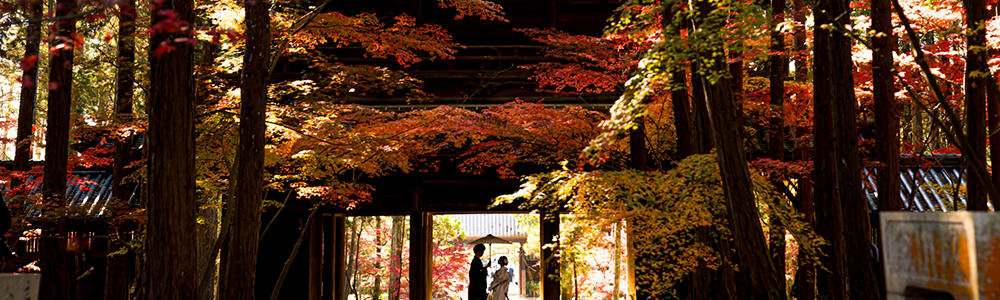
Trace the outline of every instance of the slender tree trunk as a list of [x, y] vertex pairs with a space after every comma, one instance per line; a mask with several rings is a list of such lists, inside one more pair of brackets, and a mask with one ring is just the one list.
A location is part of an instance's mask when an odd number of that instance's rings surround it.
[[[208, 300], [215, 299], [216, 283], [216, 273], [218, 273], [218, 266], [216, 261], [219, 257], [219, 253], [215, 246], [216, 241], [219, 237], [218, 227], [220, 224], [220, 211], [219, 206], [213, 203], [206, 203], [204, 206], [199, 208], [197, 213], [199, 219], [205, 222], [197, 224], [197, 250], [198, 262], [197, 267], [199, 279], [208, 281], [203, 288], [201, 282], [199, 282], [198, 299], [203, 300]], [[206, 274], [206, 269], [210, 269], [207, 274], [207, 278], [200, 278]], [[209, 202], [215, 202], [215, 199], [208, 199]]]
[[691, 69], [692, 93], [693, 97], [694, 125], [693, 131], [695, 139], [695, 153], [700, 154], [705, 154], [710, 152], [715, 146], [712, 137], [712, 132], [710, 120], [708, 114], [708, 109], [706, 105], [706, 94], [704, 84], [703, 76], [699, 74], [699, 67], [697, 62], [691, 62]]
[[673, 107], [674, 123], [677, 142], [677, 159], [682, 159], [694, 153], [694, 148], [692, 140], [692, 133], [691, 110], [690, 97], [687, 91], [687, 77], [683, 69], [671, 72], [671, 99]]
[[736, 114], [736, 124], [737, 124], [741, 142], [745, 136], [744, 127], [743, 98], [744, 100], [744, 62], [742, 57], [743, 53], [740, 51], [731, 51], [729, 55], [730, 59], [735, 61], [728, 64], [729, 72], [732, 77], [729, 81], [731, 91], [733, 96]]
[[622, 232], [621, 224], [620, 220], [614, 224], [614, 239], [615, 241], [613, 258], [614, 260], [614, 277], [612, 293], [612, 300], [619, 300], [620, 287], [621, 269], [621, 230]]
[[902, 209], [902, 204], [900, 196], [900, 164], [899, 160], [900, 146], [899, 128], [900, 124], [899, 107], [894, 95], [896, 91], [894, 84], [893, 57], [896, 47], [896, 40], [892, 33], [891, 11], [891, 4], [889, 0], [874, 0], [872, 4], [872, 29], [884, 36], [876, 35], [873, 39], [873, 63], [872, 74], [874, 79], [873, 84], [873, 100], [875, 108], [876, 152], [876, 159], [881, 163], [877, 177], [877, 183], [879, 194], [879, 211], [897, 211]]
[[794, 12], [793, 17], [796, 24], [794, 35], [795, 65], [794, 80], [798, 82], [805, 82], [809, 79], [808, 74], [808, 65], [807, 58], [803, 53], [807, 50], [806, 45], [806, 31], [805, 27], [806, 21], [805, 6], [806, 8], [805, 0], [792, 0]]
[[[206, 203], [204, 206], [199, 208], [197, 213], [199, 218], [205, 222], [197, 224], [197, 246], [198, 264], [197, 268], [200, 280], [208, 281], [203, 288], [201, 282], [199, 282], [198, 299], [203, 300], [208, 300], [215, 299], [216, 284], [216, 273], [218, 273], [218, 265], [216, 262], [219, 257], [219, 250], [215, 248], [216, 241], [219, 237], [218, 227], [220, 224], [220, 210], [218, 205], [214, 203]], [[206, 274], [206, 269], [210, 269], [207, 274], [207, 278], [200, 278]], [[214, 198], [206, 201], [215, 202]]]
[[[718, 147], [717, 158], [722, 177], [728, 212], [729, 222], [741, 272], [749, 286], [749, 290], [743, 291], [747, 299], [786, 299], [775, 279], [775, 269], [768, 256], [767, 249], [754, 196], [752, 192], [752, 185], [739, 132], [739, 125], [735, 122], [737, 114], [729, 85], [722, 80], [711, 82], [703, 77], [704, 92], [715, 143]], [[715, 8], [707, 1], [701, 0], [696, 2], [696, 7], [701, 15], [700, 22], [693, 27], [700, 35], [695, 38], [708, 43], [708, 49], [697, 49], [700, 60], [714, 62], [706, 66], [710, 72], [727, 72], [725, 54], [710, 49], [721, 49], [722, 38], [710, 36], [724, 24], [711, 23], [719, 21], [705, 17]]]
[[[134, 81], [135, 47], [134, 35], [135, 31], [135, 0], [129, 0], [118, 3], [120, 11], [118, 29], [118, 67], [116, 73], [116, 88], [115, 115], [114, 120], [120, 125], [132, 120], [133, 109]], [[115, 153], [114, 151], [112, 194], [117, 202], [127, 201], [131, 195], [129, 187], [124, 180], [128, 173], [127, 167], [130, 162], [130, 149], [131, 144], [128, 138], [115, 140]]]
[[[66, 198], [70, 119], [70, 114], [72, 103], [72, 77], [75, 41], [73, 37], [76, 31], [76, 18], [66, 18], [55, 22], [54, 35], [50, 42], [50, 47], [58, 49], [50, 52], [50, 66], [45, 161], [42, 190], [45, 201], [55, 209], [65, 207]], [[69, 299], [73, 296], [72, 289], [74, 285], [68, 272], [65, 232], [60, 219], [45, 225], [43, 232], [47, 237], [42, 238], [40, 267], [46, 271], [42, 275], [40, 299]], [[78, 5], [72, 0], [61, 0], [56, 2], [55, 17], [64, 17], [76, 14]]]
[[[35, 62], [25, 67], [21, 79], [21, 94], [19, 108], [18, 123], [13, 170], [18, 171], [26, 171], [30, 168], [28, 164], [32, 155], [31, 150], [37, 100], [39, 51], [41, 38], [41, 30], [42, 4], [41, 0], [31, 0], [25, 2], [29, 22], [26, 31], [26, 37], [24, 57], [29, 60], [33, 57]], [[15, 188], [21, 184], [20, 178], [13, 177], [11, 184], [11, 189]]]
[[[31, 63], [22, 66], [23, 72], [21, 79], [21, 91], [18, 112], [18, 118], [13, 167], [13, 171], [19, 171], [24, 172], [29, 170], [29, 162], [32, 156], [32, 141], [37, 101], [39, 53], [41, 34], [42, 0], [23, 1], [26, 13], [25, 17], [29, 20], [26, 33], [24, 60]], [[0, 201], [0, 242], [0, 249], [2, 257], [12, 256], [13, 251], [7, 242], [17, 240], [18, 233], [13, 232], [10, 238], [6, 236], [12, 225], [11, 213], [6, 202]], [[29, 194], [29, 189], [21, 187], [24, 182], [20, 176], [10, 176], [9, 191], [20, 189], [19, 194]], [[4, 266], [5, 270], [14, 264], [9, 259]]]
[[[376, 222], [375, 223], [376, 232], [375, 241], [376, 246], [377, 244], [375, 256], [379, 258], [375, 263], [375, 270], [381, 270], [382, 266], [381, 262], [383, 261], [381, 250], [383, 241], [382, 240], [381, 227], [382, 229], [382, 221], [381, 217], [377, 216], [375, 218]], [[372, 290], [372, 300], [379, 300], [382, 293], [381, 289], [382, 277], [379, 275], [375, 275], [375, 278]]]
[[644, 122], [645, 118], [641, 117], [636, 120], [638, 126], [634, 129], [630, 130], [630, 159], [632, 168], [638, 170], [647, 170], [647, 148], [645, 142], [645, 135], [646, 137]]
[[[815, 159], [813, 175], [814, 189], [814, 200], [816, 204], [816, 230], [829, 244], [821, 248], [826, 255], [819, 259], [826, 270], [818, 270], [816, 282], [818, 298], [835, 300], [846, 299], [846, 290], [844, 286], [844, 255], [840, 198], [836, 194], [835, 158], [833, 136], [834, 127], [831, 114], [827, 113], [832, 109], [831, 63], [829, 57], [830, 31], [818, 26], [814, 26], [814, 64], [813, 74], [814, 100], [813, 104], [814, 118]], [[831, 21], [823, 11], [828, 9], [829, 0], [819, 0], [818, 6], [813, 8], [815, 24], [829, 24]]]
[[751, 189], [752, 185], [742, 146], [735, 123], [735, 109], [728, 86], [719, 83], [713, 84], [706, 83], [707, 98], [710, 103], [710, 114], [715, 131], [715, 142], [720, 146], [717, 156], [724, 183], [731, 228], [742, 276], [746, 276], [752, 291], [745, 291], [752, 295], [747, 299], [786, 299], [778, 288], [778, 284], [775, 280], [775, 270], [767, 252], [766, 242], [759, 222], [760, 218]]
[[[986, 161], [986, 88], [986, 80], [991, 77], [985, 58], [986, 44], [986, 0], [962, 0], [965, 7], [967, 27], [971, 31], [967, 38], [966, 72], [965, 77], [965, 116], [967, 133], [972, 153], [963, 153], [963, 155], [973, 155], [983, 162]], [[987, 211], [987, 193], [986, 189], [978, 178], [977, 172], [968, 172], [967, 191], [968, 210]]]
[[[909, 143], [916, 145], [921, 145], [924, 140], [924, 135], [923, 114], [916, 104], [910, 104], [910, 111], [912, 112], [910, 129]], [[916, 150], [919, 150], [918, 153], [922, 153], [924, 149], [921, 147]]]
[[777, 28], [784, 20], [784, 1], [772, 0], [771, 3], [772, 17], [771, 24], [771, 39], [769, 63], [770, 67], [769, 86], [769, 90], [771, 113], [769, 133], [769, 157], [775, 160], [784, 160], [784, 146], [785, 126], [783, 117], [784, 115], [784, 100], [785, 94], [784, 81], [788, 62], [784, 52], [785, 45], [783, 35]]
[[406, 221], [404, 216], [392, 216], [391, 255], [390, 261], [393, 265], [389, 268], [390, 272], [390, 280], [388, 284], [389, 290], [389, 300], [400, 300], [402, 269], [402, 260], [405, 226]]
[[[198, 218], [205, 221], [198, 224], [198, 272], [201, 276], [197, 292], [199, 299], [204, 300], [215, 299], [218, 283], [222, 281], [222, 276], [219, 272], [224, 264], [228, 250], [226, 243], [228, 239], [228, 231], [225, 236], [220, 236], [220, 227], [222, 219], [224, 197], [206, 199], [197, 212]], [[200, 113], [209, 96], [207, 87], [209, 83], [206, 79], [212, 72], [219, 47], [210, 41], [203, 41], [202, 45], [200, 63], [196, 70], [197, 81], [195, 87], [197, 94], [195, 102], [196, 114]], [[223, 239], [222, 243], [216, 248], [219, 238]], [[231, 188], [235, 186], [235, 180], [230, 183]]]
[[[797, 260], [798, 268], [795, 275], [795, 279], [797, 289], [794, 291], [796, 300], [810, 300], [815, 299], [816, 280], [815, 275], [816, 269], [809, 260], [807, 254], [800, 250], [798, 253], [799, 256]], [[813, 188], [811, 175], [807, 174], [798, 180], [798, 186], [797, 201], [795, 204], [797, 210], [802, 213], [804, 217], [804, 221], [812, 227], [816, 229], [813, 199]], [[796, 154], [798, 160], [808, 160], [812, 157], [808, 146], [803, 146], [798, 149]], [[801, 126], [798, 130], [798, 136], [803, 137], [809, 133], [807, 128]]]
[[235, 196], [230, 206], [234, 215], [229, 243], [226, 283], [221, 284], [223, 299], [230, 300], [254, 299], [254, 288], [258, 246], [261, 222], [260, 215], [263, 185], [263, 180], [265, 116], [267, 94], [266, 85], [268, 58], [270, 50], [269, 2], [264, 0], [246, 0], [247, 47], [244, 57], [242, 83], [238, 155], [240, 163], [236, 165], [237, 187]]
[[[195, 299], [197, 284], [197, 245], [195, 217], [198, 208], [195, 196], [194, 126], [193, 47], [183, 39], [192, 38], [189, 31], [175, 32], [154, 31], [151, 37], [150, 74], [149, 97], [146, 104], [149, 121], [148, 133], [147, 190], [148, 194], [146, 248], [146, 286], [150, 299]], [[152, 24], [163, 22], [168, 15], [176, 14], [177, 21], [186, 22], [193, 20], [193, 0], [166, 0], [154, 8]], [[164, 47], [163, 42], [173, 46], [173, 50], [157, 54], [158, 47]]]
[[[1000, 99], [998, 99], [998, 95], [991, 89], [987, 89], [988, 113], [989, 128], [990, 158], [992, 170], [1000, 170], [1000, 157]], [[993, 171], [992, 175], [993, 185], [1000, 187], [1000, 171]]]
[[[1000, 160], [1000, 100], [994, 89], [986, 88], [987, 92], [988, 134], [988, 138], [990, 146], [990, 155], [991, 167], [995, 168], [1000, 167], [1000, 165], [996, 165]], [[1000, 187], [1000, 172], [994, 171], [992, 174], [992, 181], [994, 186]], [[997, 15], [998, 11], [998, 7], [994, 6], [987, 13], [986, 19], [991, 19]], [[997, 49], [991, 49], [987, 52], [989, 57], [993, 57], [1000, 53]], [[995, 76], [991, 74], [988, 80], [997, 80]]]
[[[122, 124], [132, 119], [133, 109], [135, 46], [134, 36], [135, 28], [135, 0], [119, 2], [118, 47], [118, 56], [116, 78], [115, 122]], [[129, 172], [126, 167], [130, 164], [131, 152], [131, 143], [128, 137], [116, 139], [113, 166], [113, 172], [112, 193], [115, 203], [122, 205], [128, 201], [131, 195], [130, 185], [124, 181]], [[116, 255], [107, 257], [105, 295], [105, 300], [122, 300], [127, 299], [129, 286], [127, 269], [127, 255]], [[114, 230], [119, 238], [109, 241], [109, 251], [119, 251], [124, 245], [124, 222], [115, 222]]]
[[362, 221], [363, 221], [362, 217], [355, 217], [351, 223], [352, 228], [350, 245], [348, 251], [351, 255], [348, 260], [347, 273], [346, 271], [347, 277], [345, 281], [353, 292], [356, 299], [358, 297], [356, 285], [354, 285], [354, 274], [356, 274], [359, 248], [360, 240], [359, 242], [360, 230], [363, 224]]
[[[784, 36], [777, 27], [784, 21], [785, 0], [771, 0], [771, 42], [769, 63], [770, 67], [769, 88], [771, 111], [769, 134], [769, 158], [779, 161], [784, 161], [785, 148], [784, 100], [785, 94], [784, 81], [788, 63], [787, 58], [784, 54], [785, 50]], [[770, 224], [768, 241], [771, 258], [776, 270], [775, 277], [780, 292], [785, 295], [785, 271], [786, 267], [785, 252], [785, 230], [775, 213], [769, 217]], [[779, 181], [773, 184], [784, 184]]]
[[[690, 96], [688, 93], [688, 87], [686, 72], [682, 67], [677, 67], [671, 71], [670, 88], [671, 102], [673, 107], [673, 111], [677, 150], [677, 161], [694, 153], [694, 144], [692, 138], [692, 128]], [[681, 26], [675, 25], [672, 22], [677, 16], [676, 8], [670, 6], [677, 3], [670, 1], [662, 1], [661, 3], [665, 16], [661, 21], [664, 36], [669, 36], [671, 35], [680, 36]], [[680, 24], [687, 24], [688, 22], [681, 21]]]
[[[846, 257], [845, 264], [848, 283], [848, 298], [853, 299], [879, 299], [873, 267], [874, 259], [871, 255], [872, 242], [868, 203], [861, 187], [862, 183], [857, 128], [857, 103], [854, 96], [853, 64], [852, 59], [851, 38], [839, 32], [830, 35], [829, 47], [832, 94], [832, 103], [831, 108], [836, 159], [836, 182], [842, 204], [844, 245]], [[837, 20], [838, 24], [850, 24], [850, 0], [830, 0], [829, 11], [832, 16], [844, 16]]]
[[[201, 278], [203, 282], [199, 283], [198, 299], [205, 300], [214, 299], [217, 286], [216, 281], [219, 268], [216, 260], [222, 258], [219, 254], [220, 249], [215, 248], [216, 241], [219, 237], [220, 216], [222, 203], [221, 198], [208, 198], [198, 210], [198, 218], [205, 221], [198, 224], [198, 274], [206, 274], [205, 269], [211, 269], [206, 278]], [[200, 64], [196, 70], [197, 82], [195, 87], [198, 91], [195, 104], [197, 113], [201, 113], [200, 109], [209, 96], [207, 89], [208, 84], [206, 79], [214, 67], [214, 62], [217, 56], [218, 46], [209, 41], [202, 41]]]
[[[878, 211], [898, 211], [902, 209], [900, 173], [900, 116], [898, 103], [895, 98], [894, 78], [895, 78], [893, 54], [897, 47], [895, 37], [892, 32], [891, 4], [890, 0], [874, 0], [872, 4], [872, 29], [877, 33], [872, 41], [874, 47], [872, 64], [873, 88], [873, 100], [875, 109], [876, 159], [880, 164], [877, 170], [878, 204]], [[885, 298], [884, 273], [881, 264], [873, 264], [881, 300]], [[882, 250], [881, 240], [876, 240], [875, 244]], [[880, 260], [884, 259], [884, 251], [879, 251]]]

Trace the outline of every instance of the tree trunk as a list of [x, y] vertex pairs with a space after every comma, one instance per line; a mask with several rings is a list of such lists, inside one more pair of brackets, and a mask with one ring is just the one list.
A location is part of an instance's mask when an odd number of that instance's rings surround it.
[[[213, 199], [206, 199], [198, 211], [198, 218], [204, 220], [204, 223], [198, 223], [198, 268], [200, 276], [205, 276], [205, 269], [211, 269], [205, 278], [201, 278], [199, 284], [198, 299], [205, 300], [214, 299], [217, 288], [217, 274], [220, 269], [217, 260], [222, 260], [220, 253], [221, 248], [228, 252], [228, 247], [214, 248], [219, 236], [219, 228], [221, 220], [222, 198]], [[206, 101], [209, 95], [207, 87], [209, 83], [205, 80], [212, 72], [219, 47], [210, 41], [202, 41], [202, 56], [200, 60], [200, 64], [196, 70], [198, 81], [195, 87], [198, 91], [195, 102], [196, 114], [201, 112], [200, 108]]]
[[[13, 170], [18, 171], [27, 171], [29, 168], [28, 164], [32, 156], [31, 149], [36, 106], [37, 102], [39, 53], [41, 34], [42, 0], [30, 0], [25, 2], [29, 22], [26, 31], [26, 37], [24, 58], [28, 59], [34, 57], [36, 61], [23, 70], [19, 108], [18, 123]], [[22, 183], [20, 178], [12, 177], [10, 188], [14, 189]]]
[[[198, 259], [197, 268], [199, 276], [199, 280], [206, 280], [209, 282], [202, 288], [199, 281], [199, 290], [196, 292], [199, 300], [208, 300], [215, 299], [215, 293], [217, 285], [215, 284], [218, 267], [216, 261], [219, 257], [219, 253], [215, 246], [216, 241], [219, 237], [218, 227], [220, 224], [219, 205], [212, 203], [208, 203], [203, 207], [199, 208], [197, 213], [199, 218], [205, 222], [197, 224], [197, 253]], [[212, 269], [208, 273], [208, 278], [200, 278], [206, 274], [205, 269]], [[214, 201], [210, 199], [207, 201]]]
[[[798, 268], [794, 278], [797, 289], [794, 291], [796, 300], [810, 300], [815, 299], [815, 268], [809, 260], [806, 254], [800, 249], [797, 260]], [[816, 229], [813, 202], [813, 198], [811, 177], [807, 174], [798, 180], [798, 185], [797, 202], [794, 204], [796, 209], [803, 214], [805, 222]], [[812, 157], [808, 146], [804, 146], [797, 149], [797, 160], [808, 160]], [[808, 134], [808, 129], [801, 126], [798, 130], [798, 136], [803, 137]]]
[[646, 133], [644, 123], [645, 117], [640, 117], [636, 119], [637, 125], [635, 129], [630, 130], [629, 134], [630, 156], [631, 168], [638, 170], [647, 170], [647, 148], [645, 142]]
[[724, 184], [731, 228], [742, 276], [746, 276], [752, 290], [749, 299], [786, 299], [775, 280], [775, 270], [768, 256], [766, 242], [759, 222], [760, 218], [751, 189], [752, 185], [735, 120], [735, 109], [729, 87], [721, 83], [712, 84], [705, 82], [710, 114], [715, 132], [715, 142], [719, 147], [717, 157]]
[[[769, 84], [769, 91], [771, 110], [769, 134], [769, 158], [779, 161], [784, 160], [785, 149], [784, 144], [785, 137], [784, 110], [784, 99], [785, 95], [784, 82], [788, 62], [784, 54], [785, 46], [783, 34], [777, 28], [784, 20], [785, 1], [771, 0], [771, 54], [769, 60], [770, 69]], [[769, 217], [770, 224], [768, 241], [771, 259], [776, 271], [774, 275], [778, 283], [778, 290], [785, 295], [785, 271], [786, 267], [785, 252], [785, 230], [775, 213]], [[773, 184], [784, 184], [779, 181]]]
[[694, 125], [693, 131], [695, 139], [695, 153], [700, 154], [708, 154], [715, 146], [712, 137], [712, 132], [710, 120], [708, 113], [708, 109], [706, 105], [706, 94], [703, 77], [699, 72], [700, 67], [697, 62], [691, 62], [691, 78], [692, 86]]
[[[841, 203], [836, 193], [835, 155], [834, 151], [832, 115], [828, 113], [832, 108], [831, 64], [829, 56], [830, 31], [815, 25], [814, 38], [814, 67], [813, 71], [814, 101], [813, 105], [814, 117], [814, 140], [815, 158], [813, 175], [814, 189], [814, 203], [816, 203], [816, 232], [830, 244], [822, 247], [822, 251], [827, 255], [819, 258], [826, 270], [818, 270], [816, 282], [818, 299], [846, 300], [846, 291], [843, 280], [845, 275], [843, 264], [844, 252], [842, 230]], [[827, 24], [831, 22], [827, 14], [820, 11], [826, 10], [830, 0], [819, 0], [818, 6], [813, 8], [815, 24]]]
[[358, 252], [360, 243], [359, 239], [360, 235], [360, 231], [363, 224], [363, 217], [355, 217], [351, 223], [352, 232], [351, 235], [351, 241], [349, 245], [348, 253], [350, 253], [350, 258], [348, 259], [347, 272], [346, 271], [347, 277], [345, 281], [349, 285], [344, 287], [349, 289], [353, 292], [356, 299], [358, 298], [357, 289], [354, 283], [354, 276], [357, 271]]
[[[133, 36], [135, 31], [135, 0], [119, 2], [118, 51], [116, 78], [115, 123], [122, 124], [132, 119], [133, 109], [135, 46], [135, 41]], [[115, 142], [113, 169], [112, 195], [116, 204], [123, 205], [128, 201], [131, 195], [130, 185], [126, 183], [124, 178], [129, 174], [127, 167], [130, 163], [131, 153], [131, 143], [128, 137], [120, 137]], [[106, 300], [123, 300], [128, 298], [128, 279], [126, 255], [116, 255], [107, 257], [105, 295]], [[115, 222], [114, 230], [118, 239], [109, 240], [109, 252], [119, 251], [124, 245], [123, 232], [125, 224], [121, 222]]]
[[[988, 133], [988, 140], [990, 145], [990, 155], [991, 167], [1000, 167], [995, 163], [1000, 162], [1000, 134], [997, 133], [1000, 132], [1000, 100], [995, 90], [991, 88], [987, 88], [986, 95], [987, 95]], [[1000, 187], [1000, 172], [994, 172], [992, 175], [993, 186]], [[987, 13], [986, 18], [991, 19], [998, 14], [998, 8], [994, 6]], [[997, 49], [990, 49], [987, 53], [988, 57], [993, 57], [1000, 53]], [[989, 80], [996, 80], [996, 77], [992, 74], [990, 74]]]
[[[183, 39], [191, 38], [190, 32], [171, 32], [155, 31], [151, 37], [150, 44], [153, 49], [150, 58], [150, 90], [146, 106], [149, 120], [148, 131], [147, 191], [148, 197], [146, 247], [146, 286], [150, 299], [195, 299], [197, 284], [197, 245], [195, 220], [197, 205], [194, 191], [195, 187], [194, 119], [193, 47]], [[178, 20], [185, 22], [193, 21], [193, 0], [166, 0], [154, 8], [152, 25], [165, 21], [165, 16], [175, 14]], [[157, 48], [172, 45], [173, 50], [157, 54]]]
[[[846, 257], [845, 263], [849, 299], [879, 299], [873, 267], [874, 260], [871, 254], [872, 239], [868, 204], [861, 186], [862, 183], [857, 128], [857, 103], [854, 96], [853, 85], [852, 39], [839, 32], [830, 35], [829, 48], [832, 95], [832, 103], [831, 107], [835, 155], [836, 159], [836, 176], [837, 188], [842, 202], [844, 246]], [[832, 16], [850, 16], [849, 0], [830, 0], [829, 11]], [[850, 24], [850, 18], [837, 20], [841, 24]]]
[[389, 268], [390, 272], [390, 280], [388, 284], [389, 290], [389, 300], [398, 300], [400, 299], [402, 270], [402, 259], [405, 229], [406, 220], [404, 216], [392, 216], [392, 228], [390, 261], [393, 265]]
[[[621, 251], [622, 253], [621, 244], [621, 233], [622, 229], [621, 226], [622, 224], [620, 220], [614, 224], [614, 240], [615, 240], [613, 257], [614, 261], [614, 275], [611, 300], [619, 300], [620, 287], [621, 269]], [[523, 253], [523, 246], [522, 251]]]
[[[985, 54], [986, 48], [986, 0], [962, 0], [965, 7], [967, 28], [972, 32], [967, 38], [966, 72], [965, 77], [965, 116], [968, 139], [972, 153], [963, 153], [963, 155], [971, 155], [976, 157], [982, 162], [986, 162], [986, 92], [986, 80], [990, 77]], [[988, 211], [987, 200], [987, 189], [980, 180], [976, 172], [968, 172], [967, 191], [968, 210], [975, 211]]]
[[805, 0], [792, 0], [794, 12], [793, 18], [796, 23], [794, 34], [795, 65], [794, 80], [798, 82], [806, 82], [808, 79], [808, 65], [807, 58], [803, 53], [807, 50], [806, 45], [806, 31], [805, 26], [806, 22], [805, 7], [806, 7]]
[[[892, 32], [891, 4], [890, 0], [874, 0], [872, 4], [872, 30], [878, 33], [872, 38], [873, 52], [872, 70], [873, 82], [873, 98], [875, 113], [876, 159], [880, 164], [877, 170], [876, 176], [878, 191], [878, 211], [900, 211], [903, 205], [900, 193], [901, 184], [900, 179], [900, 122], [899, 107], [894, 95], [896, 91], [894, 84], [893, 55], [897, 47], [895, 37]], [[881, 264], [873, 264], [881, 300], [885, 298], [884, 274]], [[876, 240], [875, 244], [882, 250], [881, 240]], [[880, 260], [884, 259], [884, 252], [879, 250]]]
[[729, 57], [734, 61], [728, 64], [729, 71], [732, 77], [729, 81], [731, 92], [733, 96], [734, 105], [736, 113], [736, 122], [741, 143], [745, 137], [744, 126], [743, 100], [744, 98], [744, 62], [742, 57], [743, 53], [740, 51], [731, 50]]
[[258, 245], [261, 223], [260, 216], [263, 181], [265, 117], [267, 93], [266, 86], [268, 59], [270, 49], [269, 2], [264, 0], [246, 0], [245, 5], [246, 9], [247, 43], [243, 66], [240, 119], [240, 135], [238, 151], [239, 163], [235, 166], [237, 179], [235, 197], [230, 204], [234, 218], [231, 225], [229, 244], [226, 282], [221, 283], [223, 299], [232, 300], [253, 299]]
[[[760, 219], [752, 189], [752, 185], [736, 118], [737, 113], [729, 86], [722, 80], [712, 82], [702, 77], [707, 108], [715, 143], [718, 147], [717, 158], [722, 177], [728, 212], [729, 222], [740, 268], [740, 275], [744, 277], [749, 289], [743, 292], [747, 299], [786, 299], [785, 295], [779, 289], [774, 275], [775, 269], [767, 253], [767, 246], [760, 223]], [[705, 34], [696, 38], [708, 44], [706, 49], [695, 49], [699, 54], [698, 60], [713, 62], [706, 66], [710, 72], [727, 72], [725, 54], [709, 49], [721, 49], [722, 38], [710, 36], [712, 32], [722, 28], [723, 24], [715, 24], [716, 20], [704, 17], [694, 27], [695, 31]], [[708, 1], [699, 0], [696, 5], [702, 16], [707, 16], [714, 8]]]
[[[992, 170], [998, 170], [1000, 162], [1000, 132], [1000, 106], [1000, 99], [998, 99], [998, 95], [991, 89], [987, 89], [988, 112], [989, 116], [988, 121], [989, 130], [990, 158]], [[1000, 171], [993, 171], [992, 176], [993, 184], [998, 187], [1000, 187]]]
[[[670, 94], [673, 111], [677, 152], [676, 160], [680, 160], [694, 153], [694, 144], [692, 140], [691, 98], [688, 92], [688, 86], [686, 72], [682, 67], [677, 67], [670, 72]], [[673, 25], [672, 20], [676, 15], [675, 9], [669, 5], [674, 2], [668, 1], [662, 1], [661, 3], [664, 14], [670, 17], [663, 17], [661, 21], [664, 36], [673, 35], [680, 36], [681, 30], [680, 26]], [[680, 24], [685, 24], [689, 22], [680, 22]]]
[[891, 13], [891, 4], [889, 0], [874, 0], [872, 4], [872, 30], [886, 35], [874, 37], [872, 43], [875, 49], [873, 53], [873, 99], [875, 110], [876, 149], [876, 159], [880, 162], [879, 171], [877, 175], [877, 184], [879, 197], [878, 210], [883, 211], [897, 211], [902, 209], [902, 204], [900, 196], [900, 140], [899, 135], [900, 121], [898, 104], [894, 95], [896, 91], [894, 84], [893, 57], [896, 47], [896, 41], [892, 32]]
[[[70, 114], [72, 103], [72, 77], [75, 41], [76, 18], [66, 18], [55, 22], [54, 35], [50, 43], [51, 48], [62, 46], [51, 52], [50, 63], [45, 162], [42, 191], [44, 199], [52, 208], [57, 209], [65, 207], [66, 200], [68, 153], [69, 146]], [[60, 220], [48, 220], [43, 231], [48, 237], [42, 238], [40, 266], [43, 270], [41, 286], [41, 299], [71, 299], [73, 285], [68, 272], [69, 268], [66, 264], [66, 241]], [[76, 0], [61, 0], [56, 3], [56, 18], [75, 15], [77, 11]]]
[[[375, 256], [379, 258], [375, 263], [374, 270], [381, 270], [382, 266], [381, 263], [383, 260], [381, 251], [382, 247], [382, 220], [380, 216], [375, 216], [375, 228], [376, 234], [375, 239], [376, 251]], [[376, 273], [372, 290], [372, 300], [379, 300], [382, 292], [381, 287], [382, 279], [380, 275]]]
[[673, 107], [674, 123], [677, 142], [677, 159], [679, 160], [694, 153], [694, 148], [692, 140], [692, 133], [691, 110], [690, 97], [687, 91], [687, 77], [685, 71], [681, 69], [671, 72], [671, 99]]

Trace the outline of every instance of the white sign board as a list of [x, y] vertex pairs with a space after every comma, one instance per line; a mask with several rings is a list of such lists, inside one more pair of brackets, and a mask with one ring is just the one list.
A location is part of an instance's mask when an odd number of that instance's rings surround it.
[[20, 274], [6, 273], [0, 274], [0, 300], [34, 300], [38, 298], [40, 287], [41, 277], [41, 273], [24, 273]]
[[883, 248], [886, 291], [888, 300], [905, 299], [908, 292], [915, 290], [947, 293], [959, 300], [979, 300], [1000, 299], [1000, 214], [981, 212], [918, 213], [910, 212], [882, 212], [880, 216]]

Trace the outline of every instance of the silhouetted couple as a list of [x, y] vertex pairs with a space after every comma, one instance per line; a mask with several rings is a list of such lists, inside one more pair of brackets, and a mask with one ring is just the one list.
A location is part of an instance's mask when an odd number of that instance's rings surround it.
[[[486, 247], [482, 244], [476, 244], [473, 249], [475, 255], [472, 261], [469, 272], [469, 289], [468, 294], [469, 300], [486, 300], [489, 295], [487, 292], [487, 278], [488, 274], [487, 270], [493, 261], [489, 261], [484, 267], [480, 258], [484, 253]], [[489, 290], [492, 291], [493, 300], [506, 300], [511, 276], [506, 267], [508, 262], [506, 256], [502, 256], [497, 260], [501, 267], [493, 273], [493, 282], [489, 285]]]

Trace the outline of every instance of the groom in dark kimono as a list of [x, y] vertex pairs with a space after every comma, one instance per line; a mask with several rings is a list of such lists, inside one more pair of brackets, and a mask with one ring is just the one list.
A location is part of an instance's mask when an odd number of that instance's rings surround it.
[[481, 261], [480, 257], [485, 253], [485, 246], [482, 244], [478, 244], [473, 247], [473, 250], [475, 255], [471, 263], [469, 271], [469, 287], [468, 296], [470, 300], [483, 300], [487, 299], [487, 286], [486, 284], [488, 275], [487, 268], [492, 264], [489, 262], [484, 266]]

